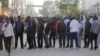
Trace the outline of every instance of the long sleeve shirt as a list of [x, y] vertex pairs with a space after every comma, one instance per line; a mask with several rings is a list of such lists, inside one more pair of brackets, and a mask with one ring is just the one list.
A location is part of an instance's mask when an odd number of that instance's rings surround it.
[[100, 21], [98, 20], [94, 20], [93, 23], [91, 31], [96, 34], [99, 34], [100, 28]]
[[[6, 26], [7, 23], [5, 23], [3, 24], [2, 30], [4, 32], [4, 37], [10, 37], [10, 36], [13, 36], [14, 33], [13, 33], [13, 28], [11, 23], [8, 23], [8, 25]], [[5, 26], [6, 26], [6, 27]]]
[[68, 23], [69, 22], [71, 21], [69, 19], [65, 19], [64, 22], [66, 25], [67, 27]]
[[73, 19], [70, 23], [70, 32], [79, 32], [80, 26], [79, 22], [77, 20]]

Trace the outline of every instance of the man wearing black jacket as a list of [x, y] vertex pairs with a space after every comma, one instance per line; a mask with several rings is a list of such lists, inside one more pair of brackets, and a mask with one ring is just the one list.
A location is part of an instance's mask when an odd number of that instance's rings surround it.
[[39, 20], [37, 32], [38, 44], [38, 48], [42, 48], [43, 46], [43, 34], [44, 26], [43, 19], [41, 17]]
[[89, 19], [88, 18], [85, 24], [85, 30], [84, 43], [84, 47], [82, 48], [88, 48], [89, 46], [90, 33], [91, 26], [92, 26], [90, 22], [89, 23]]
[[27, 30], [26, 28], [27, 35], [27, 39], [29, 46], [28, 50], [29, 49], [32, 49], [33, 47], [33, 24], [31, 19], [32, 18], [28, 16], [27, 19]]
[[24, 28], [24, 24], [21, 20], [21, 16], [18, 16], [18, 19], [15, 24], [15, 50], [17, 48], [18, 38], [19, 37], [20, 37], [21, 47], [23, 50], [23, 36]]
[[45, 44], [45, 48], [49, 48], [50, 46], [49, 40], [48, 36], [50, 32], [50, 22], [47, 22], [47, 24], [45, 30], [44, 38]]
[[36, 48], [36, 41], [35, 37], [36, 31], [36, 23], [33, 17], [32, 22], [32, 26], [33, 30], [32, 28], [33, 36], [33, 44], [34, 46], [32, 47]]
[[61, 21], [58, 25], [58, 29], [59, 39], [59, 48], [62, 48], [62, 44], [63, 44], [63, 48], [65, 48], [65, 42], [66, 36], [65, 38], [66, 34], [65, 36], [66, 28], [66, 26], [64, 22], [63, 21], [62, 19]]

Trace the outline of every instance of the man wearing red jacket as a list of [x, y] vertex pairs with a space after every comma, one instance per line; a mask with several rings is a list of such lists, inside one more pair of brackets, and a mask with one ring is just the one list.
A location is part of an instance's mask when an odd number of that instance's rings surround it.
[[[54, 17], [50, 24], [51, 26], [51, 31], [49, 40], [50, 42], [50, 47], [54, 47], [55, 47], [55, 42], [57, 30], [57, 26], [58, 24], [56, 18]], [[53, 46], [52, 45], [52, 38], [53, 40]]]

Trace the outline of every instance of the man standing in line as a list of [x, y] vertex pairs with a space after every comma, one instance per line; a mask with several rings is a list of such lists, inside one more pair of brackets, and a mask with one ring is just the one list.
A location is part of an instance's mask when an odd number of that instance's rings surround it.
[[36, 38], [35, 40], [36, 36], [35, 38], [36, 30], [36, 23], [34, 18], [32, 18], [32, 26], [33, 38], [33, 44], [34, 46], [32, 47], [36, 48]]
[[84, 41], [84, 47], [82, 48], [88, 48], [89, 47], [90, 37], [90, 32], [92, 24], [89, 22], [89, 18], [88, 17], [85, 24], [85, 28]]
[[64, 49], [65, 47], [66, 33], [65, 35], [66, 31], [66, 25], [63, 21], [63, 19], [60, 20], [62, 21], [58, 24], [58, 28], [59, 40], [59, 48], [62, 48], [62, 45]]
[[2, 29], [3, 33], [4, 31], [4, 35], [5, 47], [6, 51], [7, 49], [8, 55], [9, 56], [10, 56], [11, 50], [11, 41], [12, 37], [14, 34], [12, 24], [10, 22], [10, 18], [7, 17], [6, 20], [7, 18], [7, 23], [4, 23]]
[[[57, 30], [58, 26], [57, 28], [57, 22], [55, 17], [53, 17], [52, 22], [50, 24], [51, 28], [50, 26], [51, 29], [49, 30], [51, 31], [49, 40], [50, 42], [50, 47], [51, 47], [55, 47], [56, 37]], [[52, 38], [53, 40], [53, 46], [52, 45]]]
[[15, 50], [17, 48], [18, 40], [18, 36], [20, 38], [21, 46], [22, 50], [24, 48], [23, 45], [23, 36], [24, 28], [24, 24], [21, 20], [21, 16], [18, 16], [18, 19], [15, 23]]
[[42, 48], [43, 46], [43, 35], [44, 27], [44, 23], [42, 18], [39, 18], [39, 20], [37, 32], [38, 44], [38, 48]]
[[78, 43], [78, 35], [77, 37], [79, 30], [79, 26], [80, 28], [79, 22], [73, 17], [71, 18], [70, 27], [70, 37], [71, 39], [70, 48], [74, 47], [73, 46], [73, 39], [75, 39], [76, 47], [79, 48]]
[[27, 23], [26, 21], [27, 25], [26, 29], [27, 35], [27, 40], [29, 45], [28, 49], [32, 49], [33, 47], [33, 28], [32, 21], [30, 16], [27, 17]]
[[70, 22], [69, 18], [66, 17], [64, 21], [64, 22], [66, 25], [66, 33], [65, 33], [67, 37], [67, 46], [65, 47], [69, 47], [70, 37], [70, 29], [69, 28]]
[[[95, 50], [98, 49], [97, 41], [99, 32], [100, 32], [100, 20], [99, 22], [98, 17], [94, 16], [94, 19], [93, 24], [91, 30], [91, 49], [90, 47], [91, 51], [94, 47]], [[95, 43], [93, 48], [93, 45], [93, 39]]]
[[49, 48], [50, 46], [49, 40], [48, 36], [50, 32], [50, 21], [46, 22], [45, 23], [45, 31], [44, 36], [45, 48]]

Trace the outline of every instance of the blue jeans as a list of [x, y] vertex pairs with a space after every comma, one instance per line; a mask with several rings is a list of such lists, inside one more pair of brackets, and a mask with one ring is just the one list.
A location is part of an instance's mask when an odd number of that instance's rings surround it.
[[73, 47], [73, 41], [75, 38], [76, 47], [78, 47], [78, 39], [77, 34], [79, 33], [75, 32], [71, 32], [73, 33], [70, 33], [70, 37], [71, 41], [70, 47]]

